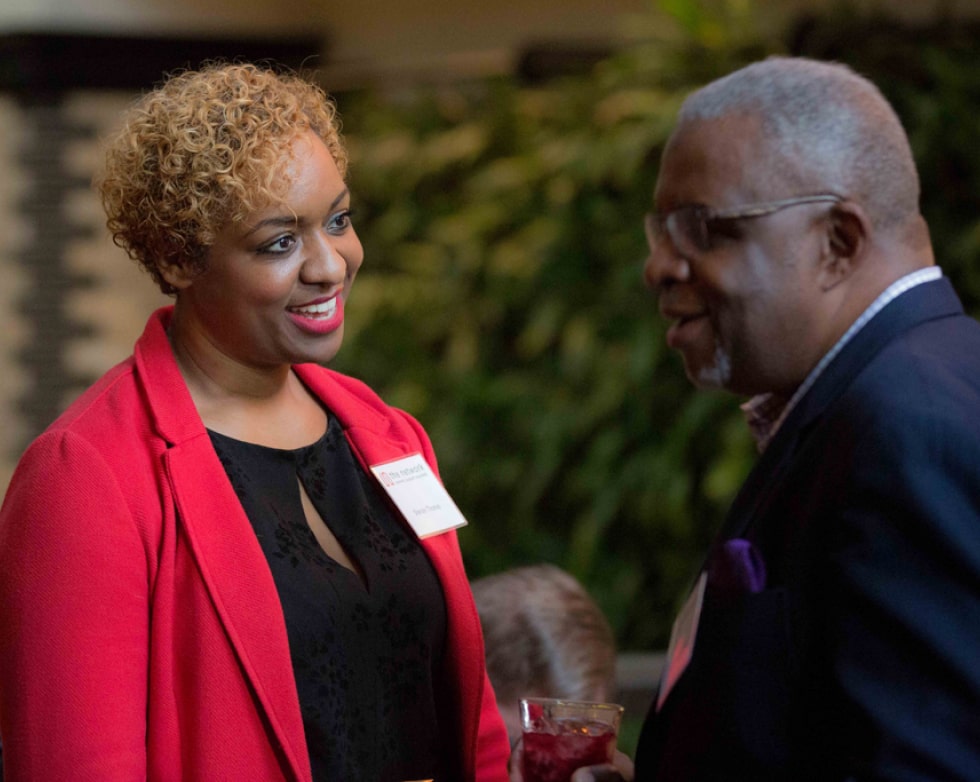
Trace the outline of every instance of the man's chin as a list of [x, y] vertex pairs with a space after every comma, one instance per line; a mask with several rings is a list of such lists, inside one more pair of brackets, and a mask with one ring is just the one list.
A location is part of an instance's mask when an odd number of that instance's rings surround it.
[[717, 348], [712, 363], [698, 367], [687, 367], [687, 376], [695, 386], [702, 389], [726, 389], [730, 385], [732, 377], [731, 361], [723, 350]]
[[689, 379], [696, 388], [700, 390], [726, 390], [726, 381], [724, 377], [717, 373], [709, 372], [703, 372], [694, 377], [688, 375]]

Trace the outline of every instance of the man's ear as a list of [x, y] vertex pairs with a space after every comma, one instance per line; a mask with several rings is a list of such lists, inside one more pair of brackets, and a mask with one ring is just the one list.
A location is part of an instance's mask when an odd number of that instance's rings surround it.
[[868, 246], [872, 228], [870, 221], [864, 211], [858, 204], [848, 201], [844, 201], [833, 206], [825, 224], [824, 245], [819, 278], [821, 286], [824, 290], [829, 290], [852, 275], [864, 258]]

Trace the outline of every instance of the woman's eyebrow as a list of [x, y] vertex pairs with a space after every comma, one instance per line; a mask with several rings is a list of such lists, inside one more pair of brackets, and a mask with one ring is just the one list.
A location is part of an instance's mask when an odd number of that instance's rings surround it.
[[[261, 220], [253, 226], [247, 230], [244, 236], [247, 237], [264, 227], [273, 226], [282, 227], [298, 225], [302, 224], [302, 220], [293, 215], [280, 215], [271, 217]], [[349, 188], [345, 187], [329, 206], [328, 211], [334, 210], [349, 194]]]

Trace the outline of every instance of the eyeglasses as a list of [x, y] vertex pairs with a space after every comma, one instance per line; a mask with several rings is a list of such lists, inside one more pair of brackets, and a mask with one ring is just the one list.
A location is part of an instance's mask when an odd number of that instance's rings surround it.
[[645, 216], [645, 230], [651, 251], [655, 250], [666, 238], [670, 240], [677, 252], [683, 256], [707, 252], [714, 248], [714, 238], [720, 223], [766, 216], [786, 208], [810, 203], [841, 203], [845, 198], [832, 194], [815, 194], [720, 210], [697, 204], [679, 207], [662, 214], [650, 213]]

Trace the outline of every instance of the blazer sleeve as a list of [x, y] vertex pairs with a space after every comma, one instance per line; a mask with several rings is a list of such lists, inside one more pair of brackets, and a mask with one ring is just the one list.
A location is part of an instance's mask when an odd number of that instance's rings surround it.
[[903, 405], [882, 405], [862, 421], [853, 455], [843, 467], [849, 476], [839, 516], [828, 530], [830, 548], [827, 581], [828, 639], [834, 679], [842, 698], [838, 716], [846, 748], [844, 772], [854, 779], [980, 779], [980, 448], [980, 426], [975, 412], [956, 405], [951, 394], [930, 401], [929, 388], [909, 390], [916, 412]]
[[52, 432], [39, 437], [22, 458], [9, 487], [0, 516], [0, 731], [6, 782], [34, 780], [146, 780], [145, 746], [147, 698], [148, 616], [148, 558], [115, 476], [98, 452], [83, 439], [70, 433]]

